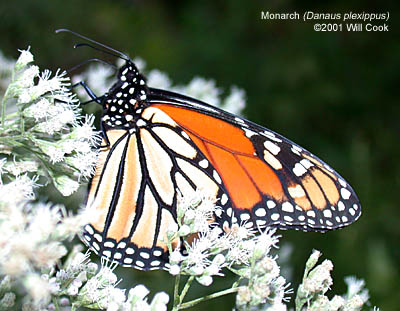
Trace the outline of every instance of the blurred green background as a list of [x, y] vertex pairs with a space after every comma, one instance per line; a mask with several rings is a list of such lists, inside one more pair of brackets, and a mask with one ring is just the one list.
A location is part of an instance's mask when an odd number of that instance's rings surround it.
[[[396, 15], [397, 3], [368, 1], [332, 1], [317, 5], [308, 1], [178, 1], [158, 2], [154, 1], [102, 0], [92, 1], [64, 0], [40, 1], [20, 0], [0, 2], [0, 48], [7, 56], [16, 58], [19, 50], [30, 46], [41, 68], [70, 68], [88, 58], [100, 55], [91, 49], [72, 49], [72, 44], [81, 41], [68, 34], [54, 35], [54, 29], [69, 28], [134, 56], [140, 56], [146, 60], [149, 68], [157, 68], [168, 73], [175, 83], [185, 84], [196, 75], [217, 80], [217, 85], [227, 89], [234, 84], [246, 90], [248, 99], [245, 114], [247, 118], [280, 133], [315, 153], [340, 172], [355, 189], [362, 203], [363, 214], [359, 221], [345, 229], [324, 234], [283, 231], [282, 242], [293, 246], [290, 264], [293, 268], [292, 283], [296, 288], [302, 275], [305, 260], [314, 248], [322, 251], [335, 264], [333, 293], [345, 292], [344, 276], [353, 274], [365, 279], [370, 292], [372, 305], [380, 306], [382, 310], [398, 310], [400, 285], [400, 205], [397, 194], [400, 189], [400, 108], [398, 100], [400, 61], [399, 22]], [[261, 10], [273, 12], [303, 12], [308, 9], [317, 12], [390, 12], [389, 32], [313, 32], [312, 22], [260, 20]], [[129, 269], [119, 269], [119, 274], [124, 280], [122, 287], [141, 282], [153, 290], [172, 290], [173, 281], [166, 272], [140, 272]], [[232, 310], [234, 296], [200, 305], [196, 310]], [[81, 204], [80, 197], [67, 200], [68, 207], [73, 208]], [[209, 289], [198, 286], [193, 296], [208, 293]], [[222, 279], [215, 285], [223, 288], [228, 284]]]

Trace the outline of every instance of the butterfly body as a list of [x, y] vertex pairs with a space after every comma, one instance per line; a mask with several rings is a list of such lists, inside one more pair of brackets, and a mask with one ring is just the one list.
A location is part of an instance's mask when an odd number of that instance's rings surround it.
[[[199, 190], [205, 190], [222, 209], [221, 215], [215, 215], [215, 221], [225, 230], [236, 222], [251, 228], [260, 228], [272, 226], [322, 232], [342, 227], [351, 223], [359, 217], [361, 209], [358, 199], [350, 185], [329, 166], [303, 148], [278, 134], [242, 118], [192, 98], [171, 92], [147, 87], [145, 80], [130, 60], [119, 71], [117, 81], [103, 99], [103, 115], [101, 121], [104, 137], [96, 172], [90, 187], [87, 206], [94, 209], [96, 217], [85, 228], [83, 235], [84, 241], [99, 254], [124, 265], [146, 270], [168, 268], [168, 250], [165, 242], [167, 228], [176, 224], [177, 207], [179, 195], [191, 195]], [[176, 239], [172, 245], [179, 248], [182, 242]]]

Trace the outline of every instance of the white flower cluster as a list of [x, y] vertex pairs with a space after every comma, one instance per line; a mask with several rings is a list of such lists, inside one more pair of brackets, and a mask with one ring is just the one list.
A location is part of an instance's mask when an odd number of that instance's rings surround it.
[[52, 278], [53, 282], [59, 289], [59, 295], [65, 295], [69, 296], [70, 303], [74, 308], [83, 307], [111, 311], [148, 311], [152, 310], [159, 311], [165, 311], [170, 297], [164, 292], [158, 293], [154, 296], [152, 301], [149, 305], [146, 296], [150, 293], [144, 285], [138, 285], [128, 291], [127, 298], [125, 293], [126, 289], [120, 289], [116, 287], [119, 283], [118, 278], [113, 271], [116, 266], [108, 265], [103, 260], [100, 270], [97, 264], [93, 263], [88, 260], [89, 254], [77, 253], [75, 257], [66, 265], [66, 269], [63, 269], [57, 272], [56, 276]]
[[320, 264], [316, 266], [318, 260], [321, 255], [319, 251], [314, 250], [307, 262], [304, 275], [303, 280], [298, 289], [296, 299], [296, 310], [319, 311], [360, 311], [369, 298], [368, 290], [364, 288], [365, 284], [364, 280], [359, 280], [354, 277], [346, 277], [345, 281], [348, 287], [348, 291], [346, 295], [341, 296], [335, 295], [331, 300], [325, 295], [333, 283], [331, 272], [333, 269], [333, 263], [329, 260], [325, 260]]
[[[49, 280], [48, 274], [43, 271], [51, 272], [62, 257], [67, 254], [67, 249], [62, 242], [72, 239], [77, 234], [88, 219], [88, 215], [83, 212], [74, 216], [68, 214], [63, 207], [39, 203], [35, 204], [31, 203], [28, 204], [22, 195], [20, 202], [5, 201], [0, 202], [0, 244], [2, 248], [0, 255], [0, 276], [7, 285], [9, 291], [0, 290], [0, 293], [5, 293], [3, 297], [9, 297], [9, 293], [14, 294], [10, 290], [15, 287], [23, 288], [27, 295], [26, 302], [30, 305], [38, 307], [49, 303], [50, 296], [58, 291]], [[18, 198], [19, 192], [13, 192]]]
[[[50, 176], [61, 193], [68, 195], [75, 191], [81, 179], [86, 179], [92, 175], [97, 157], [93, 148], [98, 142], [99, 136], [93, 129], [94, 116], [80, 117], [76, 100], [68, 88], [68, 81], [64, 74], [57, 73], [52, 79], [49, 70], [40, 74], [38, 66], [28, 66], [33, 60], [33, 55], [28, 51], [22, 51], [18, 60], [11, 71], [13, 79], [6, 89], [1, 102], [0, 152], [3, 156], [0, 161], [0, 310], [14, 310], [19, 309], [25, 311], [47, 310], [68, 311], [82, 307], [113, 311], [118, 310], [128, 311], [145, 310], [165, 311], [169, 296], [164, 293], [158, 293], [149, 304], [146, 299], [147, 293], [139, 286], [129, 291], [127, 298], [124, 290], [116, 288], [118, 280], [111, 267], [103, 264], [99, 270], [98, 265], [89, 261], [89, 254], [79, 253], [81, 246], [76, 246], [69, 252], [65, 242], [70, 241], [92, 217], [91, 210], [82, 211], [76, 215], [69, 214], [63, 206], [33, 202], [36, 198], [34, 189], [43, 185], [41, 180], [45, 176]], [[60, 260], [68, 257], [63, 264]]]
[[[143, 285], [139, 285], [129, 290], [126, 298], [126, 290], [117, 288], [118, 278], [113, 271], [116, 266], [108, 266], [104, 261], [100, 267], [89, 260], [89, 253], [84, 254], [78, 251], [79, 247], [76, 247], [70, 254], [64, 265], [56, 270], [54, 265], [35, 273], [31, 271], [25, 272], [23, 283], [26, 293], [22, 303], [22, 310], [26, 311], [47, 310], [71, 310], [75, 310], [80, 307], [84, 307], [92, 309], [112, 311], [166, 311], [169, 297], [165, 292], [157, 293], [149, 304], [146, 297], [150, 292]], [[16, 295], [12, 290], [16, 285], [15, 276], [6, 275], [0, 282], [0, 298], [0, 309], [5, 310], [15, 307]]]
[[[94, 172], [95, 164], [97, 160], [97, 152], [94, 147], [100, 142], [100, 135], [93, 129], [94, 116], [81, 117], [77, 99], [69, 90], [70, 83], [64, 72], [57, 71], [53, 78], [50, 71], [46, 70], [41, 73], [38, 67], [34, 65], [29, 65], [33, 60], [33, 56], [28, 50], [22, 52], [13, 69], [13, 79], [7, 89], [2, 100], [2, 114], [0, 132], [0, 152], [5, 155], [0, 160], [2, 164], [0, 170], [2, 183], [0, 187], [0, 193], [7, 193], [10, 188], [26, 188], [21, 193], [25, 193], [29, 199], [32, 193], [32, 189], [38, 182], [38, 176], [49, 176], [57, 188], [62, 194], [67, 196], [76, 191], [82, 179], [88, 179]], [[7, 201], [7, 195], [0, 198]], [[15, 109], [19, 111], [12, 113]]]
[[275, 234], [275, 229], [267, 229], [255, 238], [254, 245], [251, 249], [251, 255], [249, 265], [239, 270], [239, 274], [247, 280], [247, 284], [240, 289], [237, 296], [236, 302], [239, 310], [247, 310], [251, 308], [257, 306], [263, 310], [286, 310], [286, 306], [284, 303], [287, 299], [286, 295], [292, 292], [284, 277], [280, 275], [280, 268], [277, 262], [277, 256], [271, 256], [270, 252], [273, 247], [277, 248], [278, 238]]
[[274, 229], [268, 229], [255, 234], [254, 230], [247, 228], [245, 222], [241, 225], [235, 224], [226, 233], [214, 223], [216, 217], [221, 214], [221, 210], [205, 191], [198, 191], [191, 195], [181, 197], [177, 207], [178, 228], [170, 228], [167, 233], [168, 237], [168, 244], [172, 250], [172, 242], [178, 238], [183, 238], [184, 244], [181, 248], [177, 248], [172, 251], [170, 257], [170, 267], [169, 272], [173, 275], [189, 275], [203, 285], [208, 286], [212, 284], [214, 276], [223, 276], [222, 269], [227, 268], [239, 276], [242, 281], [232, 288], [233, 292], [238, 292], [237, 299], [237, 307], [241, 310], [246, 310], [252, 306], [262, 306], [276, 308], [273, 310], [287, 310], [283, 303], [287, 289], [286, 281], [280, 274], [280, 269], [276, 261], [276, 256], [270, 256], [271, 248], [277, 247], [278, 240]]

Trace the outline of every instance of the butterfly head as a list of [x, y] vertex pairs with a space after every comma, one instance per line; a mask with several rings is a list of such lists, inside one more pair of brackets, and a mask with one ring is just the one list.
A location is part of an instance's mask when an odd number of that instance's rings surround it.
[[106, 128], [132, 128], [140, 115], [141, 111], [146, 104], [148, 89], [144, 78], [132, 61], [128, 60], [119, 70], [117, 76], [118, 80], [110, 89], [103, 101], [103, 113], [102, 120]]

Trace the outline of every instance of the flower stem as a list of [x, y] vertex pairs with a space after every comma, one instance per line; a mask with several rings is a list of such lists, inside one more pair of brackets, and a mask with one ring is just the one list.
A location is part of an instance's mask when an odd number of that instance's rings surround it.
[[173, 301], [174, 311], [176, 306], [177, 307], [180, 302], [179, 295], [179, 290], [180, 278], [180, 274], [179, 274], [175, 277], [174, 294], [174, 303]]
[[180, 304], [179, 309], [177, 310], [185, 309], [189, 308], [195, 305], [204, 301], [209, 300], [225, 295], [233, 293], [235, 293], [241, 288], [239, 287], [233, 287], [235, 288], [230, 288], [222, 291], [211, 294], [185, 303]]
[[5, 125], [5, 118], [6, 106], [6, 102], [8, 99], [9, 88], [8, 87], [1, 102], [1, 126], [4, 127]]
[[179, 300], [180, 306], [189, 289], [195, 277], [196, 276], [190, 276], [185, 285], [179, 298], [180, 302]]
[[58, 303], [58, 301], [56, 297], [53, 297], [52, 300], [54, 305], [56, 309], [56, 311], [59, 311], [60, 309]]
[[179, 284], [180, 278], [179, 273], [175, 280], [174, 297], [174, 303], [172, 311], [177, 311], [181, 309], [182, 302], [188, 291], [195, 277], [194, 276], [190, 276], [187, 281], [180, 295], [178, 295], [179, 288]]

